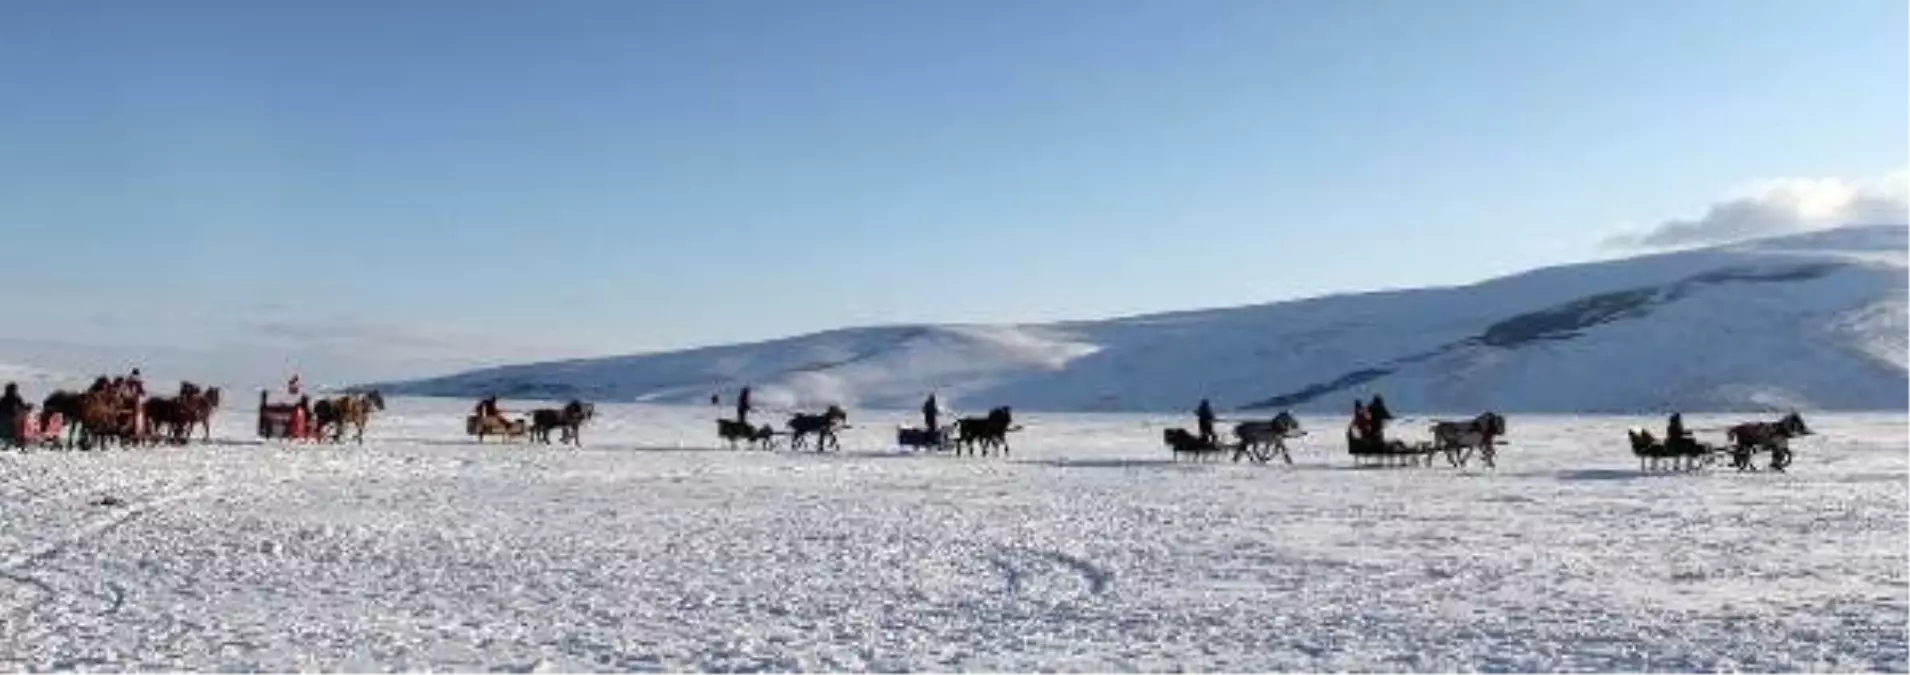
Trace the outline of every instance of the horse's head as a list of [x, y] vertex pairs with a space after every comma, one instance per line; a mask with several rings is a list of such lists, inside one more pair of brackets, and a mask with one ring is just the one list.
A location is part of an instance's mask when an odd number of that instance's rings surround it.
[[838, 405], [831, 404], [825, 412], [825, 417], [831, 420], [838, 422], [846, 421], [846, 411]]
[[215, 408], [219, 407], [221, 400], [221, 391], [219, 387], [215, 386], [207, 389], [204, 394], [204, 399], [211, 408]]
[[370, 402], [375, 410], [380, 411], [384, 411], [386, 407], [385, 401], [381, 394], [378, 390], [369, 390], [364, 396], [366, 400]]
[[197, 396], [200, 392], [200, 387], [191, 381], [182, 381], [180, 385], [178, 397], [182, 399]]
[[1299, 430], [1300, 426], [1296, 418], [1287, 410], [1281, 410], [1271, 421], [1276, 432], [1283, 434]]
[[1780, 420], [1779, 425], [1782, 430], [1789, 436], [1806, 436], [1814, 434], [1808, 427], [1799, 413], [1792, 411]]
[[1505, 421], [1503, 417], [1495, 412], [1487, 411], [1475, 419], [1475, 425], [1481, 433], [1493, 436], [1503, 436], [1506, 432]]
[[1006, 425], [1012, 423], [1012, 412], [1010, 406], [1001, 406], [991, 410], [988, 417], [999, 424]]

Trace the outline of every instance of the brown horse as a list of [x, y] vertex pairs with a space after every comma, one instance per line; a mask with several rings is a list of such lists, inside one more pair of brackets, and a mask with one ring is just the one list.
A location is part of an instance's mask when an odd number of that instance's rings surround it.
[[333, 442], [342, 442], [345, 424], [355, 427], [355, 442], [362, 444], [364, 431], [372, 412], [385, 410], [385, 401], [379, 391], [373, 390], [362, 394], [350, 394], [335, 398], [318, 400], [313, 406], [313, 414], [320, 436], [328, 425], [333, 428]]
[[215, 386], [202, 391], [185, 392], [182, 384], [182, 394], [179, 399], [182, 428], [178, 432], [181, 442], [189, 439], [191, 429], [195, 426], [201, 426], [204, 430], [202, 440], [210, 443], [210, 420], [214, 411], [219, 407], [221, 400], [220, 388]]
[[103, 449], [108, 441], [117, 440], [123, 446], [138, 442], [141, 434], [137, 424], [138, 412], [136, 399], [128, 399], [115, 390], [104, 390], [79, 395], [77, 421], [80, 428], [79, 447], [84, 450], [89, 449], [96, 443]]
[[1751, 464], [1752, 455], [1761, 450], [1769, 450], [1772, 454], [1770, 469], [1782, 471], [1791, 463], [1792, 453], [1789, 447], [1789, 439], [1813, 434], [1799, 413], [1791, 412], [1776, 422], [1753, 422], [1740, 424], [1727, 428], [1727, 437], [1732, 443], [1733, 465], [1741, 471], [1755, 469]]
[[179, 400], [174, 397], [155, 396], [145, 400], [142, 406], [142, 410], [146, 427], [143, 432], [149, 442], [156, 444], [163, 438], [174, 443], [183, 443], [186, 424], [183, 408]]

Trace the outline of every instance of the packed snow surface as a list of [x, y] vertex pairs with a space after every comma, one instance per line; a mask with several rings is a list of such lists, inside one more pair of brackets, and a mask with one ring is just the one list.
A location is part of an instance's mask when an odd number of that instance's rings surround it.
[[[1498, 468], [1354, 469], [1340, 442], [1341, 418], [1302, 417], [1312, 435], [1295, 443], [1294, 464], [1173, 463], [1159, 441], [1161, 426], [1189, 420], [1113, 415], [1029, 416], [1009, 458], [961, 458], [900, 452], [889, 441], [906, 414], [855, 411], [840, 454], [715, 450], [711, 408], [603, 404], [581, 450], [473, 443], [461, 434], [465, 402], [394, 399], [360, 446], [310, 448], [252, 440], [250, 410], [222, 410], [211, 445], [126, 452], [0, 454], [0, 670], [685, 671], [833, 670], [1020, 671], [1478, 671], [1906, 671], [1906, 416], [1813, 414], [1790, 473], [1641, 475], [1622, 431], [1658, 418], [1514, 416]], [[1751, 415], [1689, 419], [1704, 439]], [[1394, 435], [1425, 439], [1425, 419], [1404, 415]]]

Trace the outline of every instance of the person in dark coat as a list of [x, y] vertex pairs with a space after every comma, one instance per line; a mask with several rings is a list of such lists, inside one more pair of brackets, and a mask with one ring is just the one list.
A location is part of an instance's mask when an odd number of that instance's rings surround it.
[[936, 432], [939, 428], [938, 423], [939, 407], [936, 396], [931, 393], [923, 405], [921, 410], [924, 417], [925, 427], [929, 432]]
[[17, 384], [10, 382], [5, 385], [4, 395], [0, 395], [0, 438], [10, 438], [14, 437], [20, 419], [32, 408], [19, 394]]
[[490, 396], [480, 401], [476, 407], [475, 413], [480, 419], [495, 418], [501, 417], [502, 413], [498, 404], [498, 398], [495, 396]]
[[1214, 425], [1215, 417], [1209, 401], [1203, 397], [1195, 411], [1200, 439], [1205, 443], [1212, 444], [1217, 442], [1217, 438], [1214, 432]]
[[1384, 427], [1385, 423], [1394, 417], [1385, 404], [1382, 397], [1376, 394], [1368, 407], [1371, 429], [1371, 438], [1375, 440], [1383, 440]]
[[1688, 443], [1692, 441], [1693, 437], [1683, 424], [1681, 413], [1674, 413], [1668, 418], [1665, 445], [1668, 450], [1676, 450], [1686, 447]]
[[748, 413], [752, 411], [751, 400], [750, 402], [751, 392], [750, 388], [746, 386], [741, 389], [737, 401], [736, 408], [737, 420], [739, 424], [748, 425], [747, 419]]

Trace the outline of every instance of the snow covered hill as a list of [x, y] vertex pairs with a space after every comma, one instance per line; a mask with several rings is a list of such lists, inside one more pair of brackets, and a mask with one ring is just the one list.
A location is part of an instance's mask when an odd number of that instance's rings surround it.
[[1264, 305], [1035, 326], [914, 326], [847, 329], [772, 341], [674, 352], [499, 367], [428, 380], [373, 385], [389, 393], [435, 396], [578, 397], [607, 401], [692, 402], [748, 384], [771, 406], [814, 406], [830, 402], [862, 407], [911, 408], [932, 389], [948, 404], [970, 410], [998, 404], [1052, 411], [1180, 410], [1204, 396], [1225, 407], [1341, 410], [1355, 398], [1383, 392], [1395, 409], [1428, 411], [1621, 412], [1778, 409], [1902, 410], [1910, 406], [1906, 374], [1906, 267], [1910, 228], [1868, 225], [1709, 248], [1549, 268], [1464, 286], [1330, 296]]

